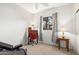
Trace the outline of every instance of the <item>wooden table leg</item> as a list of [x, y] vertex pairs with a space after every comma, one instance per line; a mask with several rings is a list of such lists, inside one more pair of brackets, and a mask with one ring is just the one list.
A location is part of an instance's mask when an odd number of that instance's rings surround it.
[[69, 51], [69, 41], [67, 39], [66, 44], [67, 51]]
[[58, 47], [60, 50], [60, 40], [58, 40]]

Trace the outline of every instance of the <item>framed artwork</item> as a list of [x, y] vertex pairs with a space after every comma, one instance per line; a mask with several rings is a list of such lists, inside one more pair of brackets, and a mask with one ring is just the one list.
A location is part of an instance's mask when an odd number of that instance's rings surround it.
[[47, 16], [49, 17], [43, 17], [43, 30], [52, 30], [52, 16]]

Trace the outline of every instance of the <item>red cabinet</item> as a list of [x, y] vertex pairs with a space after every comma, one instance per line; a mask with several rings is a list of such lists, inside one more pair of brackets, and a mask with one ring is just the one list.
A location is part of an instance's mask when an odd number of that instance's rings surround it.
[[38, 30], [32, 30], [30, 27], [28, 30], [28, 44], [34, 40], [37, 41], [38, 44]]

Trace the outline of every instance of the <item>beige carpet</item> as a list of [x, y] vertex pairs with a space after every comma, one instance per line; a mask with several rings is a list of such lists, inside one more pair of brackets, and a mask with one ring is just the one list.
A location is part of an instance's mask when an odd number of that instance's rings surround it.
[[71, 49], [68, 53], [66, 50], [67, 49], [62, 49], [62, 47], [59, 51], [58, 47], [48, 45], [44, 44], [38, 44], [33, 46], [31, 45], [26, 45], [22, 47], [25, 49], [27, 49], [27, 54], [30, 55], [76, 55], [76, 53], [72, 50]]

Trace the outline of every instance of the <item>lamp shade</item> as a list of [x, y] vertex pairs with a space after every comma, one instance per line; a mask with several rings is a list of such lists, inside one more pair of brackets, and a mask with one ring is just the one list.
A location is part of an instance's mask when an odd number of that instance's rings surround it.
[[63, 26], [61, 29], [62, 32], [65, 32], [66, 30]]

